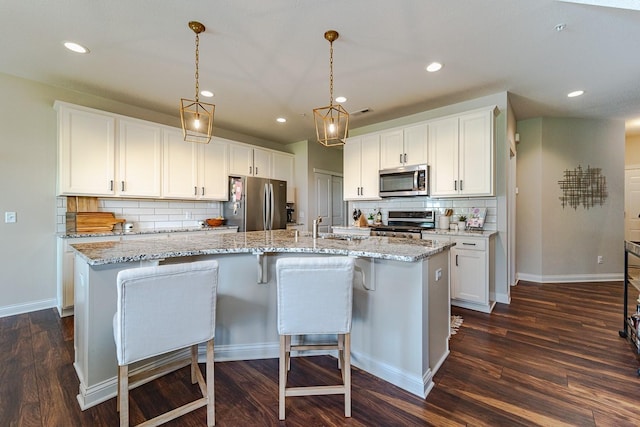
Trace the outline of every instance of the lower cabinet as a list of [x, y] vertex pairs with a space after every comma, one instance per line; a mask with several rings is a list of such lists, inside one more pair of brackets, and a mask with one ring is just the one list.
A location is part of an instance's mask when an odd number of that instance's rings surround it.
[[495, 237], [478, 237], [456, 236], [451, 239], [457, 244], [452, 247], [450, 253], [451, 273], [450, 277], [451, 295], [451, 304], [457, 306], [489, 313], [495, 305], [495, 301], [491, 301], [492, 287], [495, 280], [493, 264], [495, 243]]

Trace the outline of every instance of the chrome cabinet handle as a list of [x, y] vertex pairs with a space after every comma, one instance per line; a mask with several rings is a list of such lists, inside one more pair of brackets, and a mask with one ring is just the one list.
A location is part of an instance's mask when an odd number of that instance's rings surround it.
[[454, 190], [458, 191], [457, 190], [457, 180], [454, 180]]
[[458, 265], [458, 254], [456, 254], [456, 260], [455, 263], [457, 267]]
[[194, 196], [197, 196], [197, 188], [198, 187], [194, 186]]
[[121, 181], [121, 191], [123, 191], [124, 193], [125, 189], [125, 182], [123, 181]]
[[114, 181], [112, 180], [110, 180], [110, 191], [113, 191], [114, 189]]
[[460, 191], [463, 191], [463, 182], [464, 181], [460, 180]]
[[250, 166], [249, 169], [249, 173], [251, 176], [252, 172], [252, 166]]
[[204, 196], [205, 194], [205, 187], [202, 187], [202, 191], [201, 195]]
[[255, 169], [255, 173], [257, 176], [258, 172], [258, 168], [256, 165]]
[[407, 163], [407, 155], [408, 154], [404, 153], [404, 163]]
[[402, 163], [403, 163], [403, 157], [402, 152], [399, 156], [399, 162]]
[[463, 242], [463, 245], [472, 246], [476, 246], [476, 243], [473, 243]]

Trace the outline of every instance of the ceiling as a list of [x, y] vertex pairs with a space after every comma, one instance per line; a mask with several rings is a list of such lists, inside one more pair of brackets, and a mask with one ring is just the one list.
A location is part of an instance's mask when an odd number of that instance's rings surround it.
[[[518, 119], [549, 116], [619, 119], [629, 121], [640, 117], [640, 56], [637, 48], [640, 37], [640, 11], [552, 0], [484, 0], [462, 1], [415, 0], [217, 0], [121, 0], [99, 1], [73, 0], [0, 0], [0, 72], [100, 96], [177, 117], [180, 98], [195, 97], [195, 35], [186, 24], [197, 19], [207, 27], [200, 37], [200, 88], [213, 91], [217, 111], [213, 126], [285, 144], [314, 137], [313, 108], [329, 104], [329, 44], [322, 36], [327, 29], [336, 29], [341, 35], [334, 43], [334, 94], [349, 98], [342, 104], [350, 113], [353, 128], [507, 90]], [[91, 53], [83, 55], [64, 50], [63, 41], [75, 41], [88, 47]], [[424, 67], [434, 60], [445, 64], [441, 71], [427, 74]], [[566, 93], [580, 89], [586, 94], [570, 99]], [[639, 3], [626, 0], [612, 1], [624, 7]], [[287, 123], [276, 123], [276, 117], [286, 117]], [[564, 23], [563, 32], [554, 28]]]

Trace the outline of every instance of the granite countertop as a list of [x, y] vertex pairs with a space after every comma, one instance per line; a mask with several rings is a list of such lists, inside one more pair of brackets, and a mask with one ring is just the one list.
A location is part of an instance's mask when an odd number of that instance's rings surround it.
[[223, 226], [211, 227], [206, 225], [202, 227], [171, 228], [151, 229], [116, 230], [109, 232], [73, 232], [59, 233], [58, 237], [71, 239], [75, 238], [94, 237], [107, 237], [112, 236], [157, 234], [174, 233], [186, 232], [207, 231], [226, 230], [233, 229], [237, 230], [238, 226]]
[[498, 233], [494, 230], [468, 230], [460, 231], [462, 230], [439, 229], [423, 230], [422, 232], [423, 236], [431, 234], [436, 235], [460, 236], [479, 237], [489, 237]]
[[207, 235], [187, 235], [170, 239], [153, 238], [138, 240], [114, 241], [91, 243], [79, 243], [70, 245], [91, 265], [99, 265], [187, 256], [219, 254], [248, 253], [299, 253], [345, 255], [409, 262], [420, 261], [448, 249], [453, 244], [447, 243], [438, 243], [428, 240], [381, 237], [356, 238], [326, 234], [324, 238], [313, 239], [309, 232], [298, 233], [297, 241], [293, 230], [276, 230]]

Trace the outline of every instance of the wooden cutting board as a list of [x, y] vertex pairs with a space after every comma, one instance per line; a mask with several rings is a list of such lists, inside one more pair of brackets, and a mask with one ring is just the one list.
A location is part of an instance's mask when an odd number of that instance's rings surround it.
[[67, 212], [98, 212], [98, 197], [76, 196], [67, 196]]
[[90, 232], [109, 231], [113, 231], [114, 225], [120, 223], [125, 223], [124, 219], [115, 218], [114, 213], [108, 212], [78, 212], [75, 214], [76, 220], [75, 232]]

